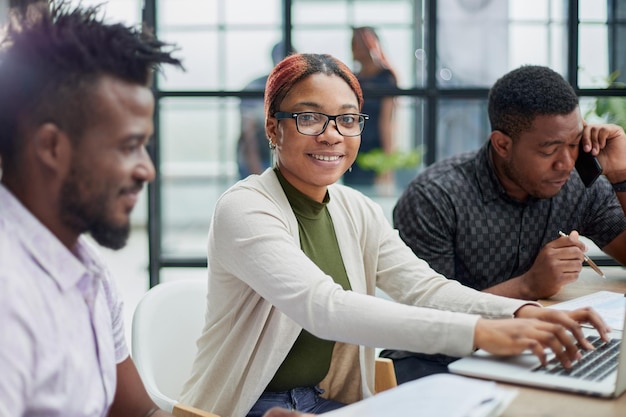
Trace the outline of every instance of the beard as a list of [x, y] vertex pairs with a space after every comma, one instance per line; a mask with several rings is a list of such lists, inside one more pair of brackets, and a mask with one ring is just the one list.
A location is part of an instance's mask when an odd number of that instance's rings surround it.
[[[90, 180], [90, 174], [82, 174], [73, 166], [67, 179], [60, 190], [60, 211], [63, 223], [79, 234], [89, 232], [93, 239], [100, 245], [115, 250], [119, 249], [125, 246], [130, 233], [130, 221], [123, 224], [116, 224], [108, 218], [107, 214], [110, 210], [109, 204], [116, 196], [101, 187], [103, 182]], [[91, 194], [98, 189], [99, 193]]]
[[89, 230], [90, 234], [95, 241], [102, 246], [115, 250], [121, 249], [126, 245], [130, 232], [130, 223], [128, 222], [125, 224], [117, 226], [109, 223], [95, 221]]

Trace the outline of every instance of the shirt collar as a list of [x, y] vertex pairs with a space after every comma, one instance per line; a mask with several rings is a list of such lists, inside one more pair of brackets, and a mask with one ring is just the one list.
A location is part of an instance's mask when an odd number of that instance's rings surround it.
[[528, 205], [538, 200], [530, 195], [527, 200], [522, 202], [509, 196], [497, 176], [493, 162], [490, 155], [491, 149], [491, 142], [487, 141], [478, 151], [475, 161], [476, 165], [475, 170], [477, 174], [477, 180], [483, 197], [483, 201], [487, 202], [499, 199], [502, 199], [508, 202], [523, 205]]
[[84, 236], [79, 237], [75, 250], [76, 255], [66, 248], [51, 231], [40, 222], [4, 185], [0, 184], [0, 221], [5, 221], [9, 230], [13, 230], [15, 238], [15, 244], [23, 246], [24, 251], [29, 253], [42, 269], [46, 271], [62, 290], [74, 287], [85, 275], [98, 277], [103, 269], [103, 264], [89, 244]]

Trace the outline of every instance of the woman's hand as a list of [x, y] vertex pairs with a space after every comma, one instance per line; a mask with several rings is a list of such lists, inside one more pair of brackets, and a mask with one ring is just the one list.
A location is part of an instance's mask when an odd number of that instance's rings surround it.
[[475, 331], [475, 346], [494, 354], [503, 355], [514, 355], [529, 350], [538, 357], [542, 364], [546, 364], [546, 348], [552, 350], [564, 367], [571, 368], [572, 362], [580, 358], [579, 346], [587, 350], [593, 349], [592, 345], [587, 341], [580, 327], [581, 323], [590, 323], [595, 327], [603, 340], [608, 341], [608, 333], [610, 329], [597, 313], [592, 308], [584, 308], [571, 311], [562, 311], [542, 308], [532, 305], [525, 305], [516, 312], [516, 319], [491, 320], [479, 319]]

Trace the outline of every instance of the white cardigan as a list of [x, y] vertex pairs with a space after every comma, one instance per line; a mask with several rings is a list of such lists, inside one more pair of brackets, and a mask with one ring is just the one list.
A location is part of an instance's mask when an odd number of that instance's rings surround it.
[[[262, 174], [239, 182], [223, 194], [217, 203], [209, 232], [208, 249], [209, 286], [206, 319], [191, 377], [184, 386], [180, 401], [223, 416], [242, 417], [246, 415], [272, 378], [303, 328], [320, 338], [360, 345], [360, 356], [363, 398], [374, 393], [374, 347], [463, 356], [472, 352], [474, 328], [479, 317], [511, 317], [518, 308], [529, 302], [500, 297], [472, 290], [442, 276], [413, 254], [390, 225], [379, 206], [359, 192], [341, 185], [329, 186], [330, 201], [328, 205], [352, 291], [345, 291], [311, 261], [300, 248], [297, 221], [274, 172], [270, 168]], [[373, 296], [377, 286], [398, 302]]]

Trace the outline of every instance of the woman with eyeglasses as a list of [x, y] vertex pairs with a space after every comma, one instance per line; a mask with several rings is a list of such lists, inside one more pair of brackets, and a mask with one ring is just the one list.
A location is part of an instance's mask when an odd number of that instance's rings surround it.
[[[480, 348], [499, 354], [514, 354], [529, 349], [545, 362], [544, 348], [552, 349], [567, 367], [580, 355], [571, 334], [586, 348], [592, 348], [581, 334], [579, 322], [591, 322], [606, 340], [607, 327], [593, 310], [579, 310], [569, 313], [540, 308], [536, 303], [500, 297], [472, 290], [433, 271], [405, 245], [377, 205], [360, 192], [335, 183], [355, 160], [368, 116], [360, 113], [363, 101], [360, 85], [346, 65], [330, 55], [296, 54], [283, 59], [272, 71], [267, 81], [265, 97], [266, 132], [275, 156], [275, 167], [236, 183], [220, 197], [213, 216], [208, 239], [208, 290], [206, 320], [190, 379], [185, 385], [180, 401], [218, 414], [235, 417], [260, 416], [273, 406], [319, 414], [374, 394], [374, 346], [461, 356]], [[377, 287], [386, 292], [394, 301], [374, 296]]]

